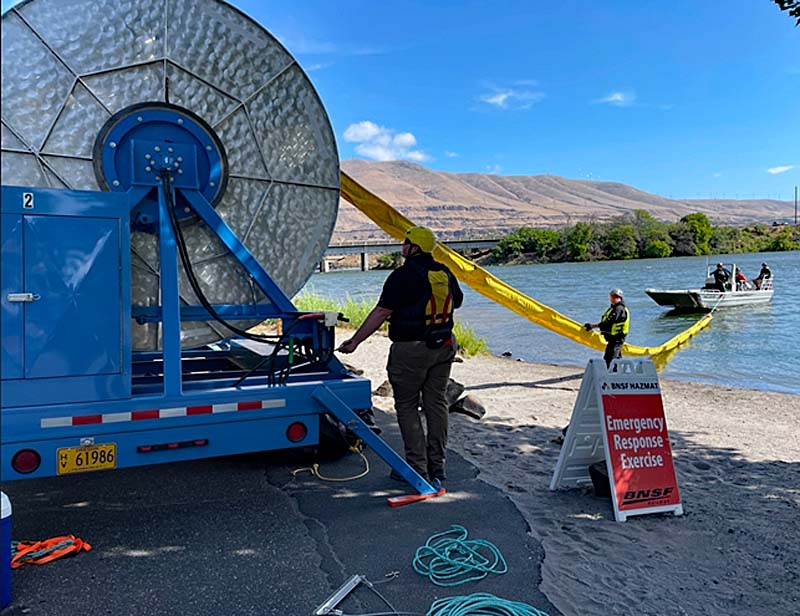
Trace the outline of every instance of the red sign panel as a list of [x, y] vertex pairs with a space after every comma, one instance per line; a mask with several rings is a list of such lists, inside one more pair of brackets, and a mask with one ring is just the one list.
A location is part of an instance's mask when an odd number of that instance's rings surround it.
[[680, 499], [660, 392], [643, 394], [626, 392], [615, 395], [602, 392], [602, 418], [606, 440], [606, 449], [613, 471], [613, 482], [619, 512], [632, 510], [679, 505]]

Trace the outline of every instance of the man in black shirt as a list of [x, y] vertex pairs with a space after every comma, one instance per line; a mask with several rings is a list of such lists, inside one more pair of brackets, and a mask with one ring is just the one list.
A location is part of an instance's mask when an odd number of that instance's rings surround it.
[[757, 289], [761, 289], [761, 286], [764, 281], [772, 277], [772, 273], [767, 263], [763, 262], [761, 265], [761, 269], [758, 276], [752, 280]]
[[588, 331], [598, 327], [607, 343], [604, 355], [605, 362], [608, 368], [612, 360], [621, 358], [623, 345], [629, 329], [630, 314], [624, 303], [623, 292], [617, 288], [610, 291], [610, 298], [611, 304], [609, 308], [602, 316], [600, 322], [595, 324], [587, 323], [583, 326]]
[[[404, 264], [388, 276], [376, 306], [351, 338], [341, 344], [338, 350], [350, 354], [388, 319], [389, 323], [389, 336], [392, 342], [387, 365], [387, 370], [393, 391], [398, 422], [404, 443], [406, 461], [417, 472], [433, 484], [441, 484], [445, 479], [445, 461], [448, 430], [448, 407], [445, 394], [456, 349], [456, 342], [453, 333], [453, 311], [463, 303], [463, 294], [456, 279], [447, 267], [433, 260], [432, 254], [436, 241], [433, 232], [423, 227], [413, 227], [407, 231], [402, 251]], [[419, 408], [426, 420], [427, 438], [423, 429]]]
[[725, 269], [723, 263], [717, 263], [715, 271], [713, 272], [714, 284], [715, 288], [724, 293], [727, 289], [727, 284], [731, 278], [731, 273]]

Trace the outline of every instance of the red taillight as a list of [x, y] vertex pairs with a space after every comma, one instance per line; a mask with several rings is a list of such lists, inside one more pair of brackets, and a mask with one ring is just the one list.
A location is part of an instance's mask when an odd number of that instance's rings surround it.
[[293, 422], [288, 428], [286, 434], [288, 440], [293, 443], [301, 441], [306, 437], [307, 433], [307, 428], [304, 423], [298, 422]]
[[41, 463], [41, 456], [35, 450], [27, 449], [18, 451], [13, 457], [11, 463], [13, 469], [17, 472], [23, 474], [31, 473], [37, 470]]

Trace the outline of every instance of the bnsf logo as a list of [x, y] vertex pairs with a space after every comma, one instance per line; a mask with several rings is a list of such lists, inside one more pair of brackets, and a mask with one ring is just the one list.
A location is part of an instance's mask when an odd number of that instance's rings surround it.
[[661, 487], [648, 490], [628, 491], [625, 492], [622, 504], [628, 504], [641, 502], [645, 502], [651, 500], [668, 497], [673, 493], [674, 489], [673, 487]]

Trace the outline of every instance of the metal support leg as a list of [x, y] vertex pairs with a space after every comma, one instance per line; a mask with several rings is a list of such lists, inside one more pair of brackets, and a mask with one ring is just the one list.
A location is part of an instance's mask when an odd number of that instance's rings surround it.
[[397, 472], [421, 495], [436, 494], [436, 490], [411, 467], [387, 444], [377, 435], [327, 386], [320, 386], [314, 390], [312, 397], [321, 404], [350, 430], [360, 438], [380, 457], [393, 469]]

